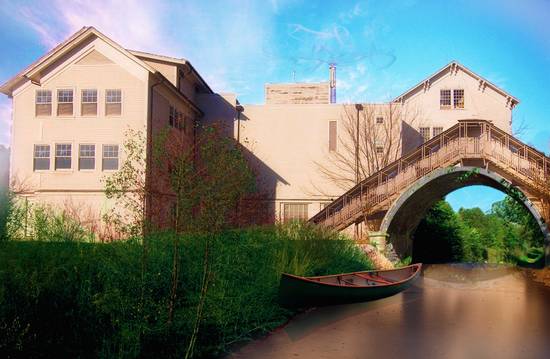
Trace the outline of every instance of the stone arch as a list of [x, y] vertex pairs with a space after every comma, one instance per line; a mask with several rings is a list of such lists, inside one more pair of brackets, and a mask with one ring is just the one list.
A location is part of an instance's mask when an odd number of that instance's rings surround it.
[[[412, 235], [428, 210], [439, 200], [449, 193], [461, 188], [476, 185], [486, 185], [508, 194], [511, 187], [511, 182], [495, 172], [483, 168], [464, 166], [459, 167], [440, 168], [421, 178], [400, 195], [385, 214], [379, 230], [388, 234], [390, 240], [399, 256], [406, 256], [412, 254]], [[537, 221], [545, 239], [545, 249], [547, 261], [547, 266], [550, 250], [550, 234], [549, 229], [538, 208], [528, 198], [528, 193], [521, 192], [518, 188], [516, 199], [525, 206]]]

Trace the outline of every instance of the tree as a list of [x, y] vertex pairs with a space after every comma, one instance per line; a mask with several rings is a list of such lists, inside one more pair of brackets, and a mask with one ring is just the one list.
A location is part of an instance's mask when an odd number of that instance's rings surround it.
[[543, 246], [544, 237], [537, 222], [530, 212], [519, 202], [515, 199], [507, 195], [504, 200], [494, 203], [491, 210], [492, 214], [502, 219], [508, 229], [508, 237], [519, 240], [508, 244], [517, 247], [533, 247], [539, 247]]
[[462, 242], [460, 234], [460, 225], [458, 217], [451, 207], [446, 201], [443, 200], [438, 202], [429, 210], [424, 218], [420, 223], [413, 235], [413, 260], [430, 263], [457, 261], [462, 259]]
[[186, 139], [171, 130], [162, 131], [155, 140], [154, 153], [154, 172], [157, 180], [153, 185], [154, 193], [159, 193], [160, 205], [167, 206], [167, 201], [172, 205], [173, 229], [177, 232], [188, 232], [192, 231], [209, 232], [216, 232], [232, 224], [232, 219], [237, 215], [238, 203], [241, 198], [252, 191], [254, 182], [254, 176], [245, 159], [241, 146], [230, 138], [222, 136], [218, 129], [212, 126], [203, 126], [198, 129], [194, 143], [186, 143]]
[[147, 222], [146, 213], [146, 202], [150, 193], [150, 189], [147, 183], [146, 172], [147, 165], [146, 160], [146, 138], [141, 130], [128, 129], [124, 135], [124, 143], [123, 143], [125, 158], [119, 170], [104, 179], [106, 198], [115, 200], [115, 205], [108, 213], [104, 214], [104, 220], [108, 226], [114, 227], [115, 231], [114, 236], [143, 236]]
[[348, 190], [358, 182], [366, 178], [396, 160], [411, 147], [415, 147], [421, 143], [417, 133], [410, 131], [418, 120], [419, 116], [417, 112], [402, 104], [390, 102], [386, 104], [364, 104], [358, 107], [351, 105], [344, 105], [340, 128], [344, 130], [338, 138], [337, 151], [330, 151], [325, 162], [315, 162], [323, 177], [343, 190]]

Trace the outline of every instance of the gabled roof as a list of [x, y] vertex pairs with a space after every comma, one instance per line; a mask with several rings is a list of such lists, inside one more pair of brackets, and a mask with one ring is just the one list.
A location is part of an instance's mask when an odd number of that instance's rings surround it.
[[128, 50], [129, 52], [137, 57], [150, 59], [156, 61], [167, 62], [176, 65], [181, 65], [188, 66], [196, 77], [200, 81], [202, 85], [206, 87], [210, 93], [214, 93], [214, 92], [207, 83], [193, 66], [187, 59], [183, 58], [177, 58], [156, 54], [145, 52], [133, 50]]
[[[173, 92], [192, 107], [197, 112], [202, 115], [203, 113], [195, 104], [182, 93], [158, 71], [140, 59], [137, 55], [147, 54], [125, 49], [93, 27], [89, 26], [81, 29], [33, 63], [5, 83], [0, 86], [0, 92], [12, 97], [14, 89], [27, 80], [40, 85], [40, 71], [44, 69], [91, 37], [95, 36], [101, 39], [143, 68], [153, 74]], [[180, 59], [168, 58], [179, 61], [187, 64], [196, 72], [192, 66], [186, 60]], [[206, 85], [210, 91], [212, 90]]]
[[93, 27], [84, 27], [74, 34], [33, 63], [2, 85], [0, 87], [1, 92], [11, 97], [14, 89], [22, 82], [28, 79], [34, 83], [40, 83], [40, 71], [50, 65], [62, 56], [74, 49], [80, 44], [92, 36], [100, 38], [113, 47], [118, 50], [139, 65], [152, 73], [157, 71], [142, 61], [112, 40]]
[[475, 79], [479, 81], [480, 86], [487, 86], [489, 87], [506, 98], [510, 101], [512, 105], [517, 105], [520, 101], [516, 98], [491, 82], [475, 73], [457, 61], [453, 61], [451, 62], [411, 88], [395, 98], [392, 102], [398, 102], [408, 95], [423, 88], [426, 83], [430, 83], [432, 79], [439, 76], [443, 73], [455, 69], [460, 69]]

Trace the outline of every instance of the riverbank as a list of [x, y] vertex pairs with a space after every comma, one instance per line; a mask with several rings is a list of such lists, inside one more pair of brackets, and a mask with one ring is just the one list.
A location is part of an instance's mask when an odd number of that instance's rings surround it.
[[535, 282], [543, 283], [545, 286], [550, 287], [550, 268], [546, 268], [538, 270], [532, 270], [531, 269], [530, 274]]
[[309, 227], [292, 225], [223, 232], [216, 235], [197, 235], [179, 236], [169, 233], [157, 234], [146, 239], [146, 251], [139, 240], [102, 244], [74, 242], [12, 241], [0, 242], [0, 331], [0, 357], [164, 357], [185, 357], [190, 342], [194, 341], [193, 357], [209, 357], [222, 355], [230, 346], [268, 332], [284, 323], [295, 313], [277, 305], [278, 282], [282, 271], [303, 275], [318, 275], [367, 269], [371, 265], [354, 244], [337, 234]]

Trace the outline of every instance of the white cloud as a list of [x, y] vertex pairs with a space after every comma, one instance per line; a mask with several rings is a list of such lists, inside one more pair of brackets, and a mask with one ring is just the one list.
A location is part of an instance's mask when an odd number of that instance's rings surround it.
[[25, 5], [15, 6], [15, 13], [19, 15], [21, 20], [38, 34], [43, 45], [49, 49], [53, 47], [84, 26], [93, 26], [125, 47], [139, 49], [147, 51], [157, 51], [170, 55], [172, 41], [170, 37], [164, 35], [162, 26], [163, 12], [165, 6], [163, 1], [147, 2], [140, 2], [129, 0], [69, 1], [56, 0], [48, 2], [42, 2], [31, 5]]
[[0, 96], [0, 145], [10, 146], [10, 144], [12, 119], [11, 114], [12, 114], [11, 109], [11, 100], [3, 96]]

